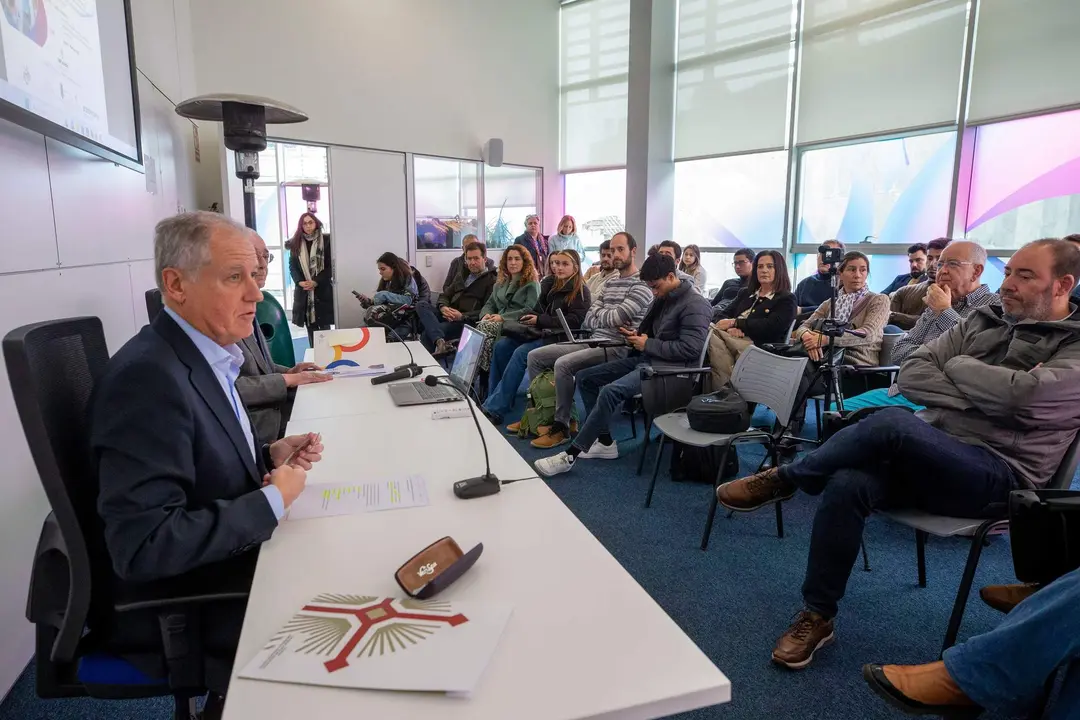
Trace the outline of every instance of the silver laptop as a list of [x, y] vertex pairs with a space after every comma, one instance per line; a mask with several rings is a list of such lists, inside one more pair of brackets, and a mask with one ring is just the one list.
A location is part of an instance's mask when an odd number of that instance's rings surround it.
[[620, 340], [598, 339], [575, 339], [575, 336], [569, 325], [561, 308], [555, 309], [555, 314], [561, 325], [568, 339], [564, 341], [561, 341], [557, 344], [564, 345], [580, 345], [590, 347], [620, 347], [625, 345], [625, 342]]
[[[460, 401], [464, 399], [461, 393], [455, 389], [444, 384], [429, 386], [422, 382], [408, 382], [388, 385], [391, 398], [398, 407]], [[485, 336], [465, 325], [458, 345], [450, 375], [456, 378], [461, 386], [470, 388], [475, 377]]]

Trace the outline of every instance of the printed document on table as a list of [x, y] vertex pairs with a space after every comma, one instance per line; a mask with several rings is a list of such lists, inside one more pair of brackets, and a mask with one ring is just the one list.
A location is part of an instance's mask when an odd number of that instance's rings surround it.
[[289, 519], [297, 520], [425, 506], [429, 504], [428, 493], [425, 478], [414, 475], [401, 479], [380, 480], [355, 483], [347, 483], [308, 485], [293, 503], [289, 511]]

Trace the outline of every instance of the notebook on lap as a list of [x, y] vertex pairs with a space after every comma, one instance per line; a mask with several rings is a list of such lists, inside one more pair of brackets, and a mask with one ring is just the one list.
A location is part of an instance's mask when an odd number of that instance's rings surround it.
[[[391, 398], [398, 407], [460, 401], [464, 399], [460, 392], [451, 387], [442, 384], [431, 387], [422, 382], [408, 382], [388, 385]], [[470, 387], [475, 377], [484, 340], [484, 335], [465, 325], [458, 345], [450, 375], [456, 378], [463, 387]]]

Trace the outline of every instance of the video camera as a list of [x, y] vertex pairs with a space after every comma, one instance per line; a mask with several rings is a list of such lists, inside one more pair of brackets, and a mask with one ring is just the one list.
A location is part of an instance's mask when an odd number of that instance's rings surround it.
[[818, 247], [818, 251], [822, 264], [833, 266], [839, 265], [843, 260], [845, 253], [843, 248], [828, 246], [824, 244]]

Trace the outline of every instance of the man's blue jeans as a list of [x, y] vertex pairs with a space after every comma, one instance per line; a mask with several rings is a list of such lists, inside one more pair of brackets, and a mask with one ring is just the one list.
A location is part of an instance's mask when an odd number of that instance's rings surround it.
[[493, 345], [490, 367], [488, 396], [483, 408], [490, 413], [502, 416], [507, 414], [512, 410], [518, 389], [526, 372], [528, 353], [543, 344], [542, 340], [521, 343], [508, 337], [502, 337]]
[[822, 447], [779, 469], [781, 479], [795, 484], [806, 493], [823, 496], [814, 518], [807, 568], [802, 590], [806, 607], [828, 618], [835, 616], [859, 549], [866, 518], [873, 510], [889, 508], [912, 508], [946, 516], [975, 518], [983, 516], [990, 504], [1006, 502], [1015, 482], [1013, 472], [1005, 462], [985, 448], [963, 443], [900, 408], [887, 408], [837, 432]]
[[638, 367], [644, 363], [643, 356], [636, 353], [631, 356], [594, 366], [578, 371], [576, 378], [585, 406], [587, 416], [572, 444], [581, 451], [588, 451], [600, 434], [610, 431], [610, 417], [626, 400], [641, 392], [642, 383]]
[[1008, 614], [998, 628], [945, 651], [943, 657], [948, 673], [969, 698], [988, 710], [1008, 716], [1024, 715], [1038, 708], [1047, 680], [1061, 668], [1068, 667], [1065, 681], [1048, 717], [1060, 720], [1075, 718], [1080, 709], [1080, 569], [1068, 573], [1022, 602]]

